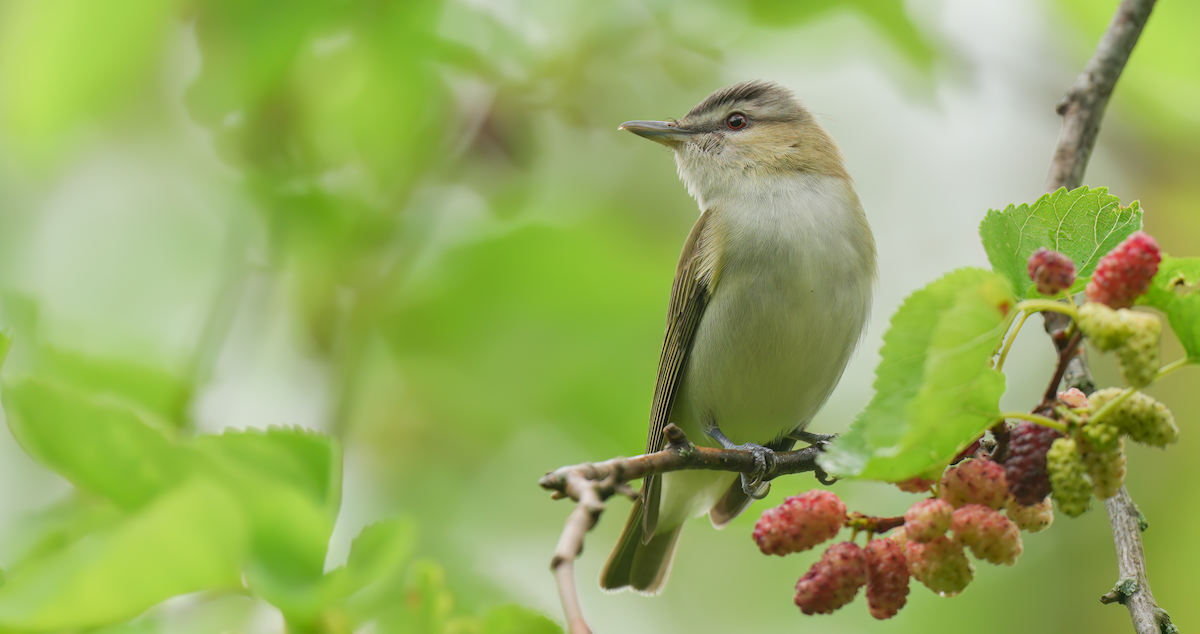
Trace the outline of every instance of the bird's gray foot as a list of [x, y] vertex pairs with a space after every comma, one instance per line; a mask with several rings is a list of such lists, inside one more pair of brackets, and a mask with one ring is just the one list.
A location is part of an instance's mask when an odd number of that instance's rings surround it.
[[809, 432], [802, 430], [798, 430], [787, 434], [787, 438], [803, 442], [811, 446], [823, 445], [828, 443], [839, 436], [836, 434], [820, 434]]
[[735, 444], [724, 435], [717, 426], [713, 426], [705, 430], [707, 435], [728, 450], [735, 450], [748, 451], [753, 455], [755, 462], [755, 471], [750, 474], [740, 474], [743, 492], [753, 499], [764, 499], [769, 491], [769, 486], [764, 486], [765, 482], [763, 478], [774, 467], [776, 459], [774, 450], [755, 443]]

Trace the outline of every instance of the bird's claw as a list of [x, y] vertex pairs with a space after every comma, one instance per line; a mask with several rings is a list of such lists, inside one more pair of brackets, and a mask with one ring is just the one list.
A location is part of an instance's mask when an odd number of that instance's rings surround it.
[[756, 500], [765, 498], [769, 491], [769, 484], [763, 479], [774, 468], [776, 460], [775, 454], [773, 450], [754, 443], [745, 443], [731, 448], [749, 452], [754, 456], [755, 468], [751, 474], [741, 474], [742, 491], [748, 496]]
[[767, 474], [774, 469], [776, 462], [775, 452], [767, 447], [753, 443], [748, 443], [740, 445], [734, 444], [715, 424], [704, 430], [706, 434], [727, 450], [738, 450], [750, 452], [754, 456], [755, 468], [751, 474], [740, 474], [743, 492], [751, 498], [757, 500], [765, 498], [769, 492], [769, 483], [764, 479]]

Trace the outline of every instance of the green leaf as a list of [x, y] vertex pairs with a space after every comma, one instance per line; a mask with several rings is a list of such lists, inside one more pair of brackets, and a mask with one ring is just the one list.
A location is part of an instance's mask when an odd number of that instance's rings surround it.
[[191, 471], [190, 451], [168, 439], [162, 430], [148, 424], [129, 408], [106, 399], [89, 397], [75, 390], [38, 379], [18, 378], [3, 381], [3, 400], [10, 430], [25, 451], [82, 489], [109, 499], [124, 509], [136, 509], [179, 482]]
[[276, 575], [281, 584], [300, 584], [321, 578], [328, 545], [340, 505], [341, 475], [341, 449], [331, 437], [301, 429], [273, 428], [268, 430], [229, 431], [222, 435], [197, 437], [194, 445], [200, 469], [224, 485], [240, 503], [252, 528], [251, 550], [255, 565], [261, 574]]
[[1004, 278], [982, 269], [969, 268], [957, 270], [909, 296], [892, 318], [884, 343], [874, 385], [876, 394], [847, 431], [819, 459], [823, 468], [834, 475], [897, 481], [920, 474], [949, 460], [964, 446], [978, 437], [999, 414], [999, 399], [1004, 390], [1004, 376], [988, 365], [1007, 323], [1006, 316], [1016, 303]]
[[[312, 624], [326, 609], [349, 596], [373, 584], [391, 578], [397, 578], [403, 573], [415, 546], [416, 525], [410, 520], [394, 519], [373, 524], [365, 528], [353, 542], [347, 564], [330, 572], [314, 582], [308, 583], [256, 571], [250, 576], [251, 586], [260, 596], [280, 609], [290, 622], [300, 625]], [[387, 596], [382, 599], [389, 602], [393, 594], [386, 588]]]
[[1107, 188], [1090, 189], [1085, 186], [1069, 191], [1063, 188], [1041, 197], [1032, 205], [1009, 206], [1003, 211], [989, 210], [980, 226], [979, 232], [993, 270], [1008, 279], [1018, 299], [1040, 297], [1028, 275], [1027, 264], [1029, 256], [1038, 249], [1044, 247], [1061, 252], [1073, 260], [1077, 269], [1077, 280], [1070, 292], [1081, 290], [1101, 257], [1129, 235], [1141, 228], [1142, 214], [1137, 200], [1126, 207], [1121, 206], [1118, 198], [1109, 194]]
[[4, 363], [11, 348], [12, 340], [11, 332], [6, 329], [0, 329], [0, 368], [2, 368]]
[[35, 372], [38, 377], [57, 381], [89, 394], [114, 396], [146, 409], [177, 428], [183, 426], [185, 410], [191, 397], [191, 389], [187, 380], [162, 369], [146, 366], [120, 359], [96, 357], [48, 346], [42, 346], [37, 350]]
[[393, 519], [375, 523], [364, 528], [352, 544], [345, 569], [349, 582], [347, 586], [348, 595], [403, 570], [414, 550], [416, 538], [416, 525], [409, 519]]
[[761, 24], [772, 26], [789, 26], [814, 20], [832, 12], [853, 10], [870, 21], [915, 65], [925, 70], [930, 69], [936, 56], [935, 47], [908, 16], [902, 0], [807, 0], [800, 2], [789, 0], [749, 0], [746, 5], [752, 19]]
[[484, 619], [483, 634], [561, 634], [563, 630], [555, 623], [543, 615], [518, 605], [503, 605], [490, 609]]
[[169, 493], [113, 529], [80, 541], [54, 556], [19, 570], [0, 591], [0, 629], [51, 630], [84, 628], [127, 620], [171, 596], [204, 590], [240, 588], [241, 584], [239, 565], [244, 549], [241, 513], [228, 495], [208, 482], [192, 481]]
[[1139, 299], [1139, 303], [1149, 305], [1160, 310], [1167, 315], [1170, 324], [1190, 358], [1200, 359], [1200, 258], [1175, 258], [1165, 255], [1147, 293]]
[[176, 3], [165, 0], [114, 0], [106, 3], [87, 0], [27, 0], [8, 3], [0, 20], [0, 91], [6, 96], [0, 103], [0, 121], [19, 150], [38, 159], [56, 151], [65, 136], [75, 131], [76, 127], [114, 103], [122, 94], [136, 87], [138, 78], [152, 69], [156, 51], [165, 36]]

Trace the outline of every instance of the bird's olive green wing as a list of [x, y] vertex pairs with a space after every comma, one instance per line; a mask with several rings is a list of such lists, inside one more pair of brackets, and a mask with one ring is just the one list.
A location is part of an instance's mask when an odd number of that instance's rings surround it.
[[[664, 447], [664, 430], [669, 422], [678, 389], [695, 333], [705, 309], [713, 284], [714, 259], [706, 240], [711, 239], [705, 227], [715, 210], [709, 210], [702, 213], [687, 237], [677, 268], [669, 303], [665, 335], [660, 358], [650, 417], [646, 453], [658, 451]], [[643, 491], [645, 510], [643, 517], [643, 543], [647, 543], [654, 534], [657, 525], [661, 484], [658, 478], [651, 476], [644, 480]]]

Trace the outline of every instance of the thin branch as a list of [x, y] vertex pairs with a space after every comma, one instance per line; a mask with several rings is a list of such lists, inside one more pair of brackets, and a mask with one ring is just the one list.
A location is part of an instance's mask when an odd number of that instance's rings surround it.
[[1038, 407], [1038, 411], [1051, 409], [1057, 400], [1059, 389], [1071, 363], [1075, 360], [1077, 351], [1082, 339], [1082, 331], [1076, 328], [1073, 334], [1059, 350], [1059, 357], [1055, 372]]
[[1063, 116], [1063, 125], [1045, 185], [1046, 191], [1054, 191], [1061, 187], [1072, 189], [1080, 185], [1093, 149], [1110, 96], [1154, 6], [1156, 0], [1122, 0], [1084, 71], [1064, 95], [1057, 105], [1056, 111]]
[[[539, 480], [540, 486], [551, 491], [556, 499], [571, 498], [578, 504], [568, 517], [551, 563], [551, 569], [555, 575], [570, 634], [590, 634], [590, 629], [583, 614], [574, 578], [573, 563], [582, 550], [585, 536], [596, 524], [605, 507], [605, 501], [616, 493], [636, 498], [638, 494], [627, 483], [647, 476], [683, 470], [708, 470], [755, 474], [758, 466], [754, 452], [694, 446], [677, 426], [670, 424], [665, 429], [667, 447], [660, 451], [628, 458], [616, 458], [596, 463], [586, 463], [563, 467], [548, 473]], [[762, 477], [765, 482], [786, 474], [813, 472], [824, 482], [828, 477], [815, 462], [822, 448], [820, 444], [798, 450], [775, 453]]]
[[[1057, 112], [1063, 116], [1063, 125], [1045, 185], [1046, 191], [1054, 191], [1061, 187], [1072, 189], [1080, 185], [1096, 140], [1109, 98], [1155, 4], [1155, 0], [1122, 0], [1087, 66], [1057, 105]], [[1169, 617], [1155, 602], [1149, 588], [1145, 559], [1140, 536], [1139, 511], [1123, 486], [1116, 496], [1106, 500], [1105, 505], [1110, 521], [1119, 564], [1120, 578], [1114, 592], [1124, 588], [1128, 593], [1118, 592], [1124, 599], [1113, 598], [1128, 607], [1137, 634], [1156, 634], [1173, 630]], [[1089, 393], [1095, 388], [1085, 355], [1072, 356], [1063, 377], [1069, 385]], [[1066, 321], [1062, 316], [1046, 314], [1046, 330], [1053, 336], [1056, 330], [1060, 333]], [[1060, 351], [1069, 346], [1059, 335], [1055, 342]]]
[[1140, 533], [1146, 528], [1145, 520], [1123, 485], [1115, 496], [1105, 501], [1116, 548], [1119, 572], [1119, 580], [1113, 590], [1101, 598], [1102, 603], [1118, 602], [1126, 606], [1129, 610], [1137, 634], [1156, 634], [1178, 631], [1172, 624], [1168, 613], [1157, 605], [1151, 591], [1145, 565], [1145, 559]]

